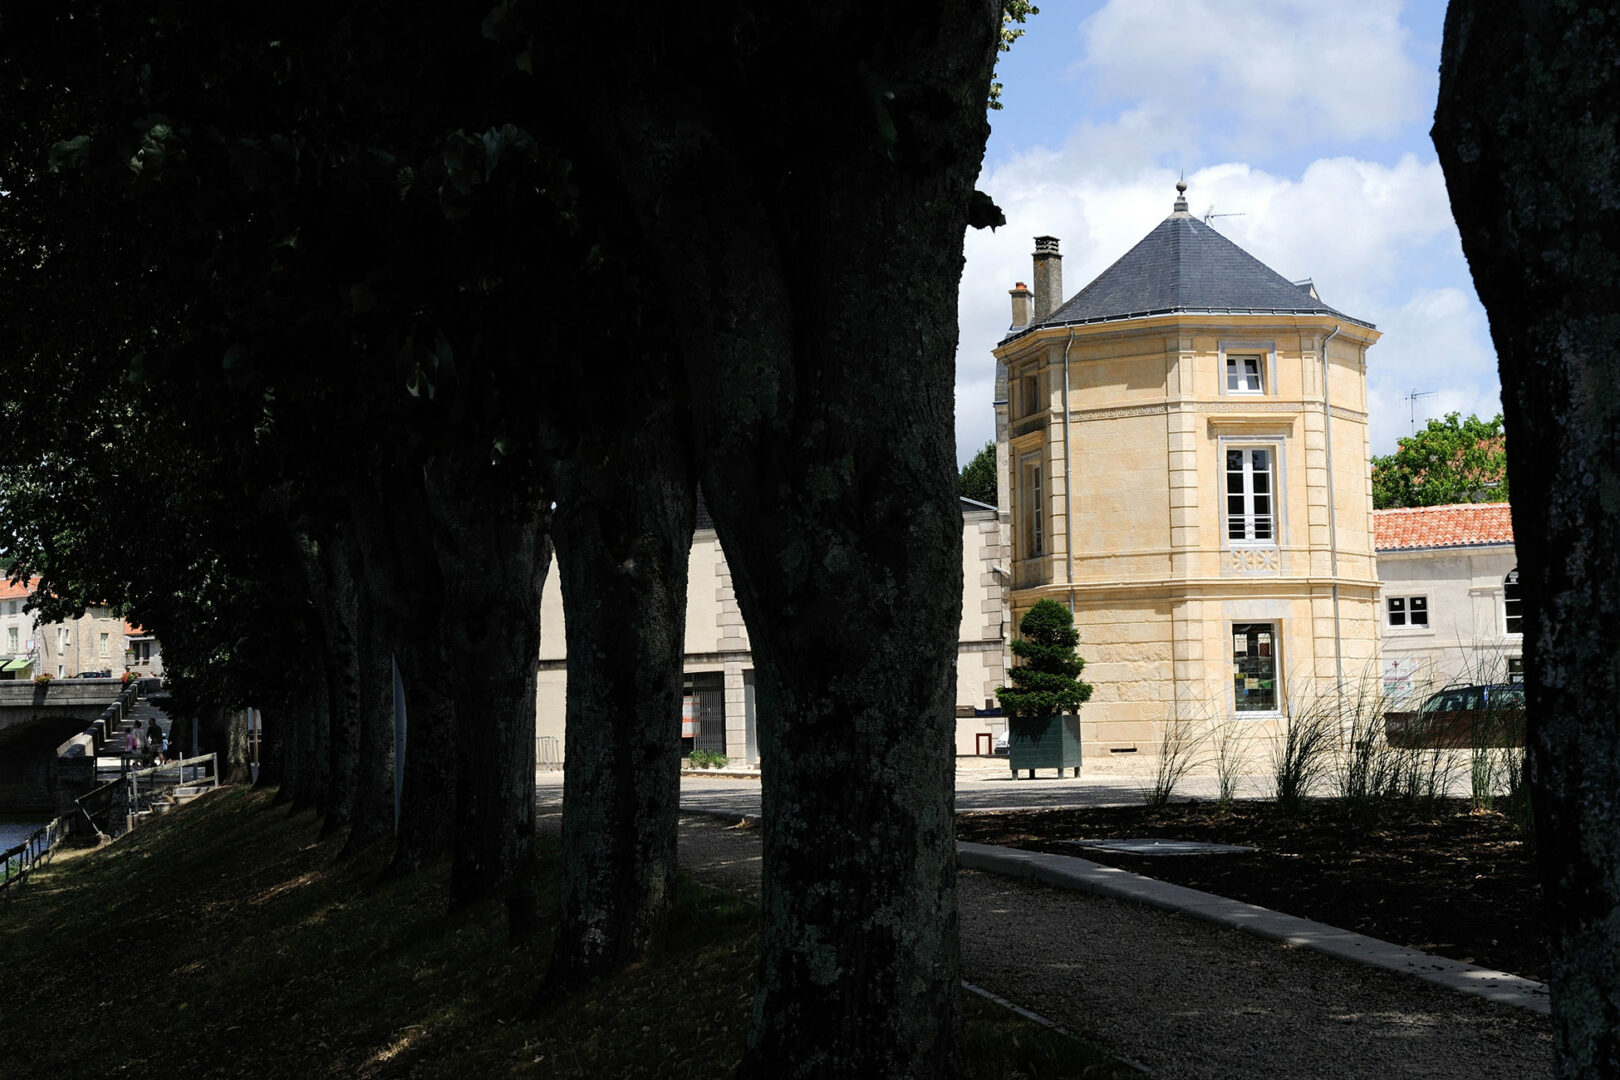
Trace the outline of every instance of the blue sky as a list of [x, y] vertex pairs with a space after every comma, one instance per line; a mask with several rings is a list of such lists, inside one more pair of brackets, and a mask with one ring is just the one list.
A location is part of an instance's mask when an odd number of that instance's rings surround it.
[[1007, 212], [1007, 227], [968, 233], [961, 295], [957, 387], [957, 458], [964, 463], [993, 436], [993, 348], [1011, 319], [1007, 290], [1029, 277], [1033, 236], [1050, 233], [1062, 241], [1065, 295], [1073, 295], [1170, 213], [1177, 175], [1185, 169], [1191, 212], [1241, 215], [1211, 219], [1222, 233], [1289, 279], [1312, 278], [1325, 303], [1377, 325], [1385, 337], [1368, 352], [1372, 451], [1387, 454], [1410, 429], [1411, 391], [1428, 393], [1415, 401], [1416, 423], [1454, 411], [1490, 416], [1501, 410], [1496, 361], [1485, 315], [1469, 278], [1428, 130], [1432, 121], [1445, 4], [1386, 0], [1052, 0], [1025, 24], [1028, 32], [998, 63], [1004, 109], [991, 114], [992, 131], [979, 184]]

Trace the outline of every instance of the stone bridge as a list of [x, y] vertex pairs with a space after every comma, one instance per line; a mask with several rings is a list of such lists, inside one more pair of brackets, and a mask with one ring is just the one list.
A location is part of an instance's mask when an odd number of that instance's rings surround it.
[[62, 679], [41, 683], [0, 681], [0, 812], [58, 812], [94, 783], [95, 753], [109, 733], [101, 721], [125, 689], [117, 679]]

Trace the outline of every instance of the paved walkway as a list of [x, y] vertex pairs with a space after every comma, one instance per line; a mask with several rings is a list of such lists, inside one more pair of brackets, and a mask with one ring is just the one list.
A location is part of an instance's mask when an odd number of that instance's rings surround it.
[[[1287, 916], [1063, 856], [1046, 856], [981, 845], [964, 845], [959, 894], [963, 978], [1073, 1031], [1163, 1078], [1285, 1077], [1292, 1078], [1531, 1078], [1551, 1075], [1551, 1035], [1538, 986]], [[760, 877], [759, 831], [731, 826], [726, 817], [758, 814], [758, 780], [703, 777], [682, 779], [681, 865], [701, 880], [757, 896]], [[958, 767], [958, 809], [1136, 804], [1150, 778], [1131, 766], [1093, 769], [1083, 779], [1010, 780], [1004, 762], [968, 760]], [[555, 822], [561, 804], [561, 773], [540, 773], [541, 814]], [[1177, 790], [1212, 797], [1213, 780], [1194, 779]], [[1383, 968], [1339, 958], [1382, 951]], [[1499, 1001], [1425, 980], [1477, 985]], [[1233, 928], [1246, 922], [1273, 930], [1269, 939]], [[1336, 957], [1302, 945], [1341, 950]]]

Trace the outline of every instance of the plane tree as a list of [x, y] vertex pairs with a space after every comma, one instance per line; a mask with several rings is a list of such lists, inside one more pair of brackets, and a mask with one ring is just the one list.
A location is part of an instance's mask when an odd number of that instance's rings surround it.
[[1620, 689], [1613, 644], [1620, 634], [1620, 408], [1620, 203], [1612, 192], [1620, 158], [1620, 24], [1590, 5], [1499, 2], [1453, 3], [1447, 12], [1433, 137], [1474, 282], [1488, 314], [1501, 369], [1513, 520], [1525, 614], [1526, 732], [1537, 849], [1547, 920], [1557, 1074], [1563, 1077], [1610, 1077], [1620, 1074], [1620, 810], [1620, 734], [1612, 708]]

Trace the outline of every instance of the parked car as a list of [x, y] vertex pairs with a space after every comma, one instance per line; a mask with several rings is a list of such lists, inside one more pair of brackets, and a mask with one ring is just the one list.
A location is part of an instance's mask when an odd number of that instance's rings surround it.
[[1389, 712], [1385, 714], [1386, 738], [1390, 745], [1401, 748], [1462, 749], [1477, 747], [1518, 747], [1524, 744], [1524, 690], [1522, 684], [1483, 684], [1448, 687], [1430, 695], [1417, 710]]

